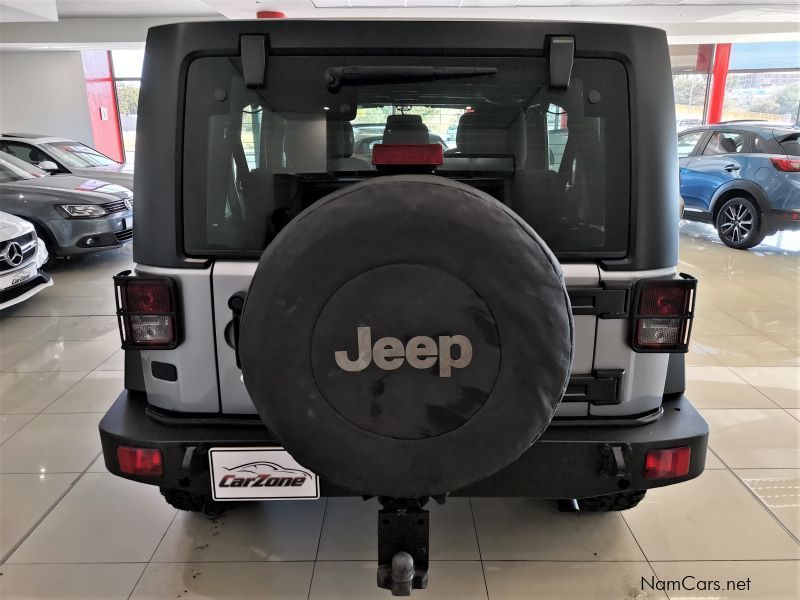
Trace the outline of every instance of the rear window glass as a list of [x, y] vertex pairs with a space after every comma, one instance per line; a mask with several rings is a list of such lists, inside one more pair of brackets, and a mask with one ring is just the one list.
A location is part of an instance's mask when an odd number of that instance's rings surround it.
[[442, 147], [443, 163], [434, 173], [478, 187], [512, 208], [535, 228], [561, 259], [573, 256], [623, 256], [627, 251], [630, 165], [627, 77], [623, 65], [611, 60], [576, 59], [568, 91], [548, 87], [545, 59], [525, 57], [273, 56], [269, 58], [266, 87], [249, 90], [244, 83], [240, 58], [207, 57], [194, 60], [188, 71], [183, 158], [184, 246], [189, 255], [256, 256], [294, 216], [330, 192], [359, 181], [391, 173], [385, 167], [372, 164], [376, 146], [436, 144]]
[[800, 156], [800, 132], [795, 134], [787, 135], [780, 139], [780, 146], [785, 153], [790, 156]]

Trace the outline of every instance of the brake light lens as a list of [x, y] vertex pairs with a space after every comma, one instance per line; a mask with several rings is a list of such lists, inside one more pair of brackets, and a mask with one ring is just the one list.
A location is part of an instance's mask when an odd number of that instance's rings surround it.
[[160, 450], [156, 449], [119, 446], [117, 449], [117, 455], [119, 467], [122, 473], [133, 475], [155, 477], [162, 476], [164, 472], [163, 463], [163, 458]]
[[372, 161], [375, 166], [404, 165], [427, 166], [439, 166], [443, 164], [443, 147], [439, 144], [374, 144], [372, 151]]
[[800, 159], [786, 158], [782, 158], [774, 157], [769, 159], [776, 169], [780, 171], [787, 172], [800, 172]]
[[689, 471], [691, 455], [691, 447], [682, 447], [665, 449], [653, 450], [648, 451], [645, 457], [645, 464], [644, 475], [645, 479], [660, 479], [678, 477], [687, 475]]
[[635, 313], [633, 323], [632, 347], [639, 352], [687, 352], [694, 313], [695, 296], [697, 280], [683, 273], [680, 279], [658, 280], [643, 280], [638, 283], [635, 294]]
[[173, 279], [166, 277], [134, 277], [127, 271], [114, 277], [116, 292], [117, 312], [123, 348], [136, 349], [142, 348], [155, 349], [173, 349], [179, 344], [176, 305], [176, 286]]

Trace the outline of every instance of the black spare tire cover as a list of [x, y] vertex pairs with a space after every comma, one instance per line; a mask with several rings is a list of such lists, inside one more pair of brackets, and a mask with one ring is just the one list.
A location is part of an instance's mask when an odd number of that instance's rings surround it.
[[262, 419], [296, 460], [330, 482], [362, 494], [412, 498], [451, 492], [495, 473], [518, 458], [543, 433], [565, 391], [572, 362], [573, 326], [570, 306], [559, 264], [540, 237], [510, 209], [473, 187], [435, 176], [381, 177], [336, 191], [316, 203], [288, 224], [263, 253], [249, 291], [242, 319], [239, 347], [245, 385]]

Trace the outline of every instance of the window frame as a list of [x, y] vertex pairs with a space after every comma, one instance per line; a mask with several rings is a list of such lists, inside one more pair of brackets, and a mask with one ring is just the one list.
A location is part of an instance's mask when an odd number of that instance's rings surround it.
[[681, 137], [685, 137], [692, 134], [697, 133], [701, 134], [690, 152], [684, 156], [678, 154], [678, 159], [694, 157], [698, 155], [698, 148], [702, 145], [704, 148], [706, 141], [709, 136], [709, 130], [699, 129], [690, 129], [679, 133], [677, 137], [678, 143], [679, 145]]
[[[704, 142], [702, 150], [698, 154], [698, 156], [707, 157], [726, 156], [735, 155], [737, 156], [750, 153], [751, 152], [752, 140], [751, 135], [748, 131], [724, 128], [710, 129], [709, 134]], [[742, 151], [730, 153], [730, 152], [725, 153], [705, 154], [705, 152], [713, 137], [718, 134], [724, 134], [729, 133], [742, 136], [744, 139]]]

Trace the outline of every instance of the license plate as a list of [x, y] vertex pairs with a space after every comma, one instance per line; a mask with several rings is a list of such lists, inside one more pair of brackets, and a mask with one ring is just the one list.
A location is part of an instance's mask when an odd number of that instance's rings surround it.
[[127, 217], [129, 218], [124, 218], [119, 220], [118, 225], [120, 230], [132, 229], [133, 225], [133, 218], [131, 217]]
[[36, 265], [32, 264], [22, 270], [12, 273], [0, 278], [0, 289], [4, 289], [9, 288], [24, 282], [34, 276], [37, 272]]
[[319, 482], [317, 476], [297, 463], [285, 449], [278, 447], [268, 448], [213, 448], [209, 450], [210, 470], [212, 478], [212, 496], [214, 500], [237, 501], [256, 500], [319, 499]]

